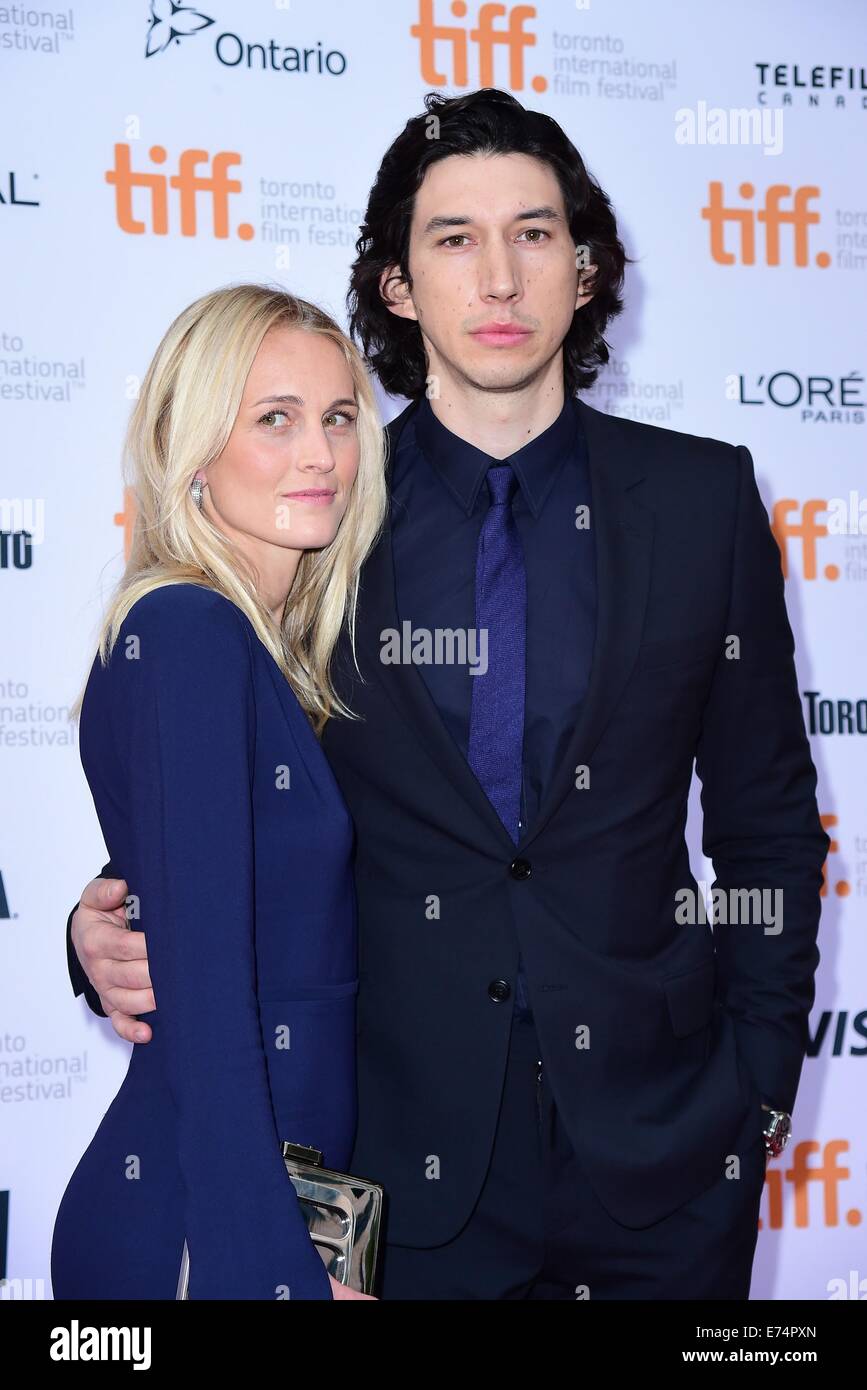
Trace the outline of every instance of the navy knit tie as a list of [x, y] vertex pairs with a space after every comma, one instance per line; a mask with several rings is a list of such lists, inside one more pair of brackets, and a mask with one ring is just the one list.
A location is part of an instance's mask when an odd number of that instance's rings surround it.
[[[477, 551], [475, 617], [478, 642], [487, 632], [487, 671], [472, 676], [468, 762], [514, 842], [520, 839], [520, 825], [525, 692], [526, 607], [526, 575], [522, 545], [510, 504], [518, 482], [509, 464], [489, 468], [486, 475], [491, 501], [480, 532]], [[526, 983], [520, 961], [516, 995], [519, 1008], [527, 1008]]]

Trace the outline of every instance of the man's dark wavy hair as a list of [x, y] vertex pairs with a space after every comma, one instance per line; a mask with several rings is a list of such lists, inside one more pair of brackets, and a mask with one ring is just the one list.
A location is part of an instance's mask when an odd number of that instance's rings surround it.
[[[386, 266], [395, 265], [411, 290], [408, 260], [413, 201], [429, 167], [452, 155], [520, 153], [546, 162], [559, 180], [573, 242], [588, 248], [587, 262], [598, 269], [585, 283], [595, 296], [577, 311], [563, 344], [565, 390], [568, 397], [590, 386], [610, 354], [603, 333], [609, 321], [621, 312], [624, 271], [628, 259], [618, 237], [615, 217], [608, 197], [589, 174], [580, 155], [559, 125], [550, 116], [525, 109], [512, 95], [494, 88], [486, 88], [452, 99], [430, 91], [424, 98], [426, 113], [411, 118], [385, 154], [372, 189], [356, 248], [347, 300], [350, 330], [388, 393], [414, 399], [424, 395], [427, 371], [426, 356], [418, 323], [395, 316], [382, 300], [379, 281]], [[429, 137], [433, 116], [439, 121], [436, 138]]]

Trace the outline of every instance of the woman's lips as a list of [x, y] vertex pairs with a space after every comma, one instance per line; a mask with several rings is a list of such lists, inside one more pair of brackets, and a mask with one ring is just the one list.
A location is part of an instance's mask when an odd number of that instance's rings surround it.
[[314, 489], [282, 494], [286, 499], [322, 505], [327, 505], [333, 502], [336, 495], [336, 491], [328, 490]]

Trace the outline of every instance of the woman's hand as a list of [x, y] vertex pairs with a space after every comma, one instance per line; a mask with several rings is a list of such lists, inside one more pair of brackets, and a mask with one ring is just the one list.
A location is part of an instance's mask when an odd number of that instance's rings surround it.
[[359, 1300], [378, 1301], [374, 1296], [365, 1294], [340, 1283], [329, 1274], [328, 1276], [330, 1281], [334, 1300]]

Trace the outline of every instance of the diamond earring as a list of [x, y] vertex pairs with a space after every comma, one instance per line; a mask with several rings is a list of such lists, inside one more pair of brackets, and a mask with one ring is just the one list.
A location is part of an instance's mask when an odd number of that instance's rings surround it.
[[194, 503], [200, 511], [202, 507], [203, 481], [199, 478], [195, 478], [190, 486], [190, 490]]

